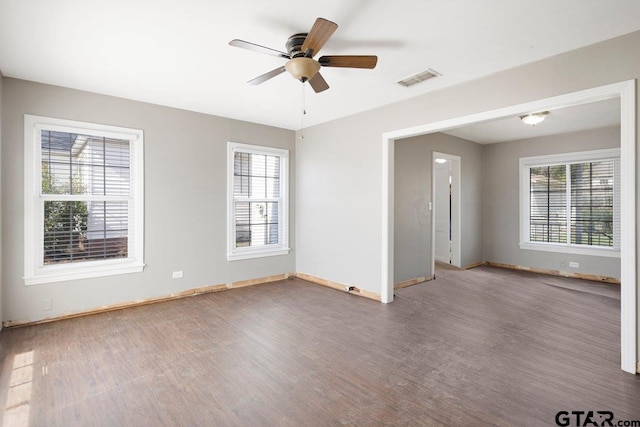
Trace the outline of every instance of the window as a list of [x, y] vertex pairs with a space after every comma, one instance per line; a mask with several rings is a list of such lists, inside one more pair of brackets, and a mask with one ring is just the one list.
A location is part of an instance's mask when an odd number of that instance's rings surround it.
[[601, 150], [557, 155], [520, 158], [521, 190], [521, 248], [602, 256], [619, 257], [620, 239], [620, 149]]
[[289, 250], [288, 243], [288, 151], [284, 150], [229, 142], [228, 150], [228, 260], [234, 260], [288, 254]]
[[139, 130], [25, 115], [25, 283], [29, 285], [143, 271], [143, 132]]

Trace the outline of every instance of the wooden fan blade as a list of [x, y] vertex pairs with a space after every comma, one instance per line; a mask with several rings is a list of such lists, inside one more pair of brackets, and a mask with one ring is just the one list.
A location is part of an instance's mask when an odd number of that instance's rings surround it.
[[285, 70], [284, 66], [282, 66], [262, 75], [251, 80], [246, 83], [253, 85], [258, 85], [284, 72], [285, 72]]
[[317, 18], [311, 30], [308, 34], [300, 50], [305, 54], [310, 49], [312, 53], [308, 56], [312, 57], [317, 54], [335, 31], [337, 29], [338, 25], [331, 21], [321, 18]]
[[318, 93], [323, 91], [329, 89], [329, 86], [320, 73], [316, 73], [314, 77], [310, 80], [309, 79], [309, 83], [315, 92]]
[[377, 60], [377, 56], [357, 55], [347, 56], [321, 56], [318, 61], [322, 66], [331, 67], [363, 68], [370, 69], [376, 68]]
[[287, 53], [259, 45], [249, 42], [237, 39], [233, 40], [229, 42], [230, 47], [231, 46], [242, 48], [269, 55], [281, 57], [286, 59], [290, 59], [290, 57]]

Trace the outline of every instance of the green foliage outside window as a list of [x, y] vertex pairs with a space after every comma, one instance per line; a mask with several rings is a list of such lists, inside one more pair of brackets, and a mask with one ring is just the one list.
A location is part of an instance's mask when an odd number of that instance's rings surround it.
[[[75, 257], [80, 258], [84, 248], [88, 223], [88, 209], [87, 202], [79, 201], [67, 201], [52, 200], [44, 202], [44, 263], [47, 264], [72, 261]], [[84, 194], [84, 187], [81, 177], [76, 175], [72, 177], [70, 185], [56, 183], [54, 177], [50, 172], [47, 164], [42, 164], [42, 194]]]

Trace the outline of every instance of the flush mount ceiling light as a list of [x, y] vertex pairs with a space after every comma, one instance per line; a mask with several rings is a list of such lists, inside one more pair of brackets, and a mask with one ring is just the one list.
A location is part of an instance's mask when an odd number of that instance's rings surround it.
[[533, 126], [543, 121], [549, 113], [549, 111], [544, 111], [542, 112], [534, 113], [520, 116], [520, 120], [521, 119], [523, 123]]

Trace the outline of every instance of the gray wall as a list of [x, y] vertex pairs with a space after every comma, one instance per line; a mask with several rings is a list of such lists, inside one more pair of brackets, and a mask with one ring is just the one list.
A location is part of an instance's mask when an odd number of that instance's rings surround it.
[[481, 222], [481, 174], [482, 146], [476, 143], [442, 133], [436, 133], [396, 141], [394, 164], [395, 173], [394, 192], [394, 283], [425, 276], [430, 277], [433, 273], [431, 269], [431, 213], [428, 209], [428, 203], [433, 200], [432, 189], [432, 152], [436, 151], [461, 157], [461, 233], [463, 237], [461, 251], [461, 265], [465, 266], [483, 261], [482, 255]]
[[[295, 139], [292, 131], [58, 87], [5, 78], [3, 82], [2, 173], [2, 227], [4, 251], [3, 298], [5, 303], [4, 320], [27, 321], [115, 304], [171, 294], [188, 289], [286, 273], [295, 272], [295, 251], [288, 255], [232, 262], [226, 261], [226, 171], [227, 141], [232, 141], [290, 149], [290, 196], [295, 199]], [[23, 278], [23, 117], [25, 113], [60, 118], [143, 129], [145, 141], [145, 269], [142, 273], [30, 286], [24, 286]], [[290, 204], [291, 243], [295, 242], [295, 226], [294, 203]], [[43, 300], [53, 299], [53, 310], [43, 312]], [[173, 270], [184, 270], [184, 279], [171, 279]]]
[[[418, 96], [398, 103], [305, 129], [305, 140], [297, 146], [296, 152], [299, 171], [296, 179], [297, 249], [296, 267], [297, 271], [355, 286], [376, 293], [381, 293], [382, 276], [383, 196], [383, 160], [382, 137], [384, 133], [538, 100], [613, 83], [640, 78], [640, 57], [637, 53], [640, 42], [640, 31], [624, 36], [481, 78], [445, 89]], [[636, 119], [640, 123], [639, 110]]]
[[[546, 269], [566, 271], [620, 278], [620, 259], [519, 249], [519, 158], [523, 157], [620, 147], [620, 127], [615, 127], [487, 145], [483, 149], [482, 175], [483, 207], [482, 213], [483, 235], [483, 256], [487, 261]], [[570, 261], [578, 261], [581, 267], [577, 269], [568, 267]]]

